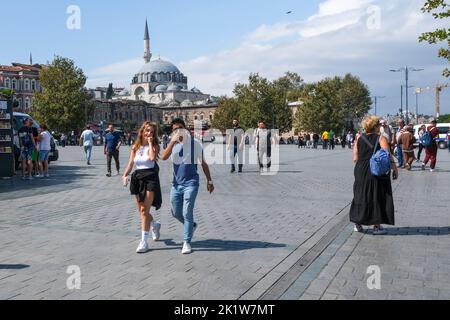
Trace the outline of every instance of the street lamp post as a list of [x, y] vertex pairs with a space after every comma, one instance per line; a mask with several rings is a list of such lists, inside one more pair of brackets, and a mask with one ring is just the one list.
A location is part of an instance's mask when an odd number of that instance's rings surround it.
[[387, 97], [384, 96], [374, 96], [375, 113], [376, 116], [377, 114], [377, 105], [378, 99], [383, 99]]
[[406, 105], [406, 124], [409, 124], [409, 101], [408, 92], [409, 84], [408, 86], [409, 78], [409, 72], [417, 72], [425, 70], [423, 69], [418, 69], [409, 67], [405, 67], [397, 70], [392, 69], [390, 72], [405, 72], [405, 77], [406, 87], [405, 85], [406, 93], [405, 99]]

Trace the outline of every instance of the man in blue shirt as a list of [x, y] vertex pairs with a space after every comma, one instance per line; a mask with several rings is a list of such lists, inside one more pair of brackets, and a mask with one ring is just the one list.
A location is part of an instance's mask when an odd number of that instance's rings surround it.
[[121, 139], [119, 134], [116, 131], [115, 133], [113, 124], [108, 124], [108, 133], [105, 137], [105, 141], [104, 152], [107, 157], [107, 172], [106, 176], [111, 178], [111, 168], [112, 158], [114, 158], [118, 176], [120, 173], [119, 150], [121, 146]]
[[194, 221], [194, 217], [193, 212], [199, 188], [199, 175], [197, 171], [197, 165], [201, 164], [202, 168], [207, 179], [207, 189], [210, 194], [214, 191], [214, 185], [210, 173], [209, 167], [204, 158], [203, 153], [203, 149], [199, 142], [195, 140], [185, 128], [185, 122], [181, 119], [175, 119], [172, 123], [172, 129], [173, 135], [171, 141], [163, 152], [161, 159], [166, 160], [172, 157], [174, 174], [171, 195], [172, 215], [184, 225], [184, 241], [182, 254], [189, 254], [192, 252], [191, 243], [197, 225]]

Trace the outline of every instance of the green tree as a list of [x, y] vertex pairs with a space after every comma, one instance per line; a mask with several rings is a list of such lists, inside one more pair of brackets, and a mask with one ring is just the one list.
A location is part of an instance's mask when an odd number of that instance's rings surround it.
[[56, 56], [52, 63], [48, 66], [42, 69], [40, 76], [40, 80], [43, 90], [35, 94], [33, 115], [39, 122], [44, 122], [53, 130], [61, 132], [67, 132], [83, 128], [87, 121], [93, 115], [94, 107], [92, 98], [84, 88], [86, 82], [86, 78], [82, 70], [75, 65], [74, 61], [63, 57]]
[[444, 123], [450, 123], [450, 114], [446, 114], [444, 115], [440, 115], [439, 120], [438, 118], [439, 122]]
[[219, 105], [214, 115], [214, 118], [212, 122], [212, 127], [221, 130], [225, 130], [231, 127], [233, 117], [239, 117], [240, 113], [240, 108], [236, 99], [232, 98], [222, 97], [219, 100]]
[[[450, 28], [444, 28], [439, 28], [434, 31], [424, 33], [419, 37], [419, 41], [422, 42], [426, 41], [430, 44], [436, 44], [443, 41], [447, 42], [447, 46], [439, 49], [439, 53], [438, 56], [443, 58], [450, 62]], [[448, 4], [446, 0], [427, 0], [425, 4], [422, 9], [423, 13], [431, 13], [435, 19], [446, 19], [450, 17], [450, 4]], [[450, 71], [447, 67], [443, 72], [444, 77], [450, 77]]]
[[289, 97], [295, 95], [302, 85], [303, 81], [300, 76], [294, 73], [287, 73], [286, 75], [272, 82], [267, 79], [262, 77], [258, 74], [250, 74], [248, 84], [238, 84], [235, 86], [234, 93], [236, 97], [237, 103], [240, 108], [240, 119], [242, 126], [248, 129], [256, 127], [258, 121], [262, 119], [266, 122], [267, 126], [271, 128], [279, 129], [281, 133], [292, 130], [292, 112], [288, 105]]
[[114, 84], [110, 83], [107, 90], [106, 95], [106, 99], [108, 100], [112, 99], [112, 98], [114, 95], [113, 85]]
[[338, 132], [345, 128], [346, 123], [346, 119], [362, 118], [370, 109], [371, 104], [370, 93], [366, 85], [360, 79], [349, 74], [343, 78], [337, 77], [331, 78], [327, 78], [317, 83], [305, 86], [304, 92], [306, 96], [302, 99], [304, 103], [299, 109], [296, 115], [295, 124], [295, 128], [302, 131], [310, 131], [319, 133], [329, 129]]

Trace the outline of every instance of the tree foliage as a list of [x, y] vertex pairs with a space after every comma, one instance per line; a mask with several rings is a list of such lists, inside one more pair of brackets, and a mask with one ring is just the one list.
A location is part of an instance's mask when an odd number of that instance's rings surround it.
[[39, 122], [44, 122], [53, 130], [61, 132], [67, 132], [80, 129], [86, 124], [86, 120], [92, 116], [94, 109], [94, 105], [92, 99], [85, 89], [86, 78], [82, 70], [75, 65], [74, 61], [62, 57], [56, 56], [51, 64], [42, 69], [40, 76], [40, 80], [43, 90], [35, 94], [33, 105], [33, 115]]
[[329, 129], [338, 132], [348, 126], [347, 122], [354, 119], [361, 118], [369, 111], [372, 103], [370, 97], [370, 93], [366, 85], [357, 77], [348, 74], [343, 78], [337, 77], [324, 79], [318, 83], [307, 85], [304, 90], [305, 95], [303, 99], [304, 104], [299, 108], [296, 114], [295, 124], [295, 128], [301, 131], [315, 132], [319, 133]]
[[[444, 28], [439, 28], [434, 31], [424, 33], [419, 37], [419, 41], [422, 42], [426, 41], [430, 44], [436, 44], [440, 42], [446, 42], [447, 46], [439, 49], [439, 53], [438, 56], [443, 58], [450, 62], [450, 28]], [[435, 19], [448, 19], [450, 16], [450, 4], [448, 4], [446, 0], [427, 0], [422, 9], [423, 13], [431, 13]], [[445, 77], [450, 77], [450, 70], [447, 68], [442, 72]]]
[[439, 122], [444, 123], [450, 123], [450, 114], [446, 114], [444, 115], [440, 115], [439, 119], [438, 120]]
[[231, 126], [232, 120], [234, 116], [239, 118], [240, 112], [240, 108], [236, 99], [232, 98], [222, 97], [219, 100], [219, 105], [214, 115], [214, 118], [212, 123], [212, 127], [221, 130], [225, 130]]
[[110, 83], [107, 90], [106, 95], [106, 99], [108, 100], [112, 99], [112, 98], [114, 95], [113, 85], [114, 84]]

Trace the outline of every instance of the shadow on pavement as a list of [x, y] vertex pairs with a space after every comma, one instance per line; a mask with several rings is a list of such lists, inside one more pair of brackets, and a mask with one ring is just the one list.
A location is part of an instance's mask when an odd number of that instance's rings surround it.
[[30, 267], [29, 265], [19, 264], [9, 264], [11, 265], [5, 264], [0, 264], [0, 270], [18, 270], [25, 269]]
[[[254, 249], [275, 248], [281, 248], [286, 247], [286, 244], [280, 244], [272, 243], [257, 241], [234, 241], [230, 240], [208, 239], [210, 240], [194, 241], [192, 243], [192, 248], [196, 251], [241, 251]], [[170, 246], [175, 246], [181, 248], [183, 243], [177, 243], [170, 239], [168, 240], [164, 240], [165, 245]]]
[[79, 182], [81, 179], [86, 178], [96, 177], [96, 175], [92, 174], [81, 173], [81, 169], [86, 170], [86, 167], [74, 166], [55, 166], [49, 170], [50, 176], [49, 178], [35, 178], [31, 181], [27, 180], [22, 180], [20, 171], [14, 178], [7, 180], [0, 180], [0, 200], [11, 200], [28, 196], [41, 195], [66, 190], [69, 188], [73, 188], [75, 183]]
[[[408, 227], [392, 228], [386, 227], [387, 234], [384, 236], [411, 236], [415, 235], [436, 236], [443, 236], [450, 235], [450, 227]], [[367, 234], [372, 234], [372, 231], [368, 231]]]

